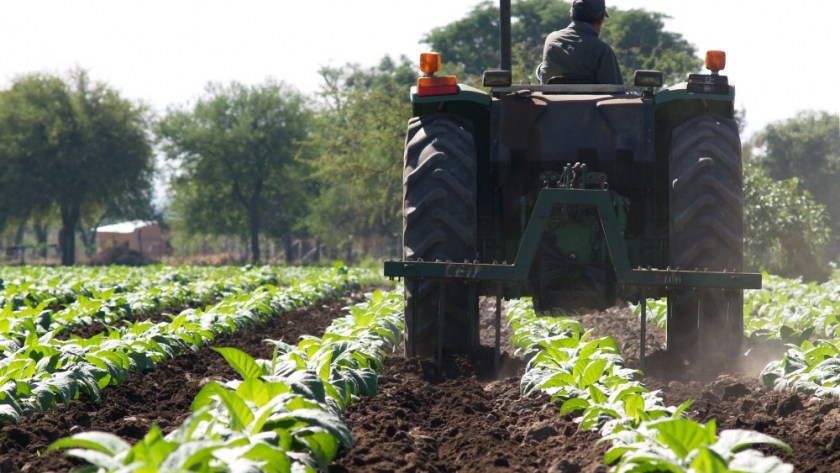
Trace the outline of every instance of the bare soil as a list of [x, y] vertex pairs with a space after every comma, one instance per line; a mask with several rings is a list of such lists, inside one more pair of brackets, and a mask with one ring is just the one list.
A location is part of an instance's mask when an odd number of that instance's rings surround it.
[[[396, 354], [387, 358], [378, 396], [352, 405], [344, 416], [356, 441], [353, 449], [342, 449], [330, 468], [330, 472], [540, 472], [563, 473], [608, 471], [602, 463], [606, 445], [596, 445], [598, 434], [579, 431], [570, 416], [559, 416], [559, 405], [542, 395], [523, 398], [519, 393], [519, 379], [523, 370], [522, 361], [511, 353], [509, 330], [503, 320], [501, 371], [495, 374], [493, 355], [494, 301], [482, 301], [482, 348], [445, 353], [441, 368], [432, 360], [408, 359]], [[840, 407], [836, 400], [821, 400], [790, 393], [775, 393], [761, 386], [756, 369], [744, 360], [733, 360], [731, 373], [702, 382], [690, 381], [681, 362], [663, 355], [664, 333], [649, 326], [645, 383], [652, 389], [659, 389], [668, 404], [675, 405], [692, 398], [691, 416], [704, 422], [715, 416], [721, 428], [749, 428], [773, 435], [795, 448], [790, 455], [773, 448], [767, 451], [793, 464], [797, 472], [840, 471]], [[105, 389], [100, 403], [82, 400], [72, 402], [67, 411], [35, 416], [17, 425], [4, 425], [0, 431], [0, 472], [65, 472], [80, 464], [59, 455], [39, 456], [53, 440], [81, 430], [109, 431], [131, 442], [144, 436], [153, 422], [168, 433], [188, 415], [190, 403], [206, 379], [230, 380], [236, 376], [219, 355], [205, 348], [198, 353], [182, 356], [152, 372], [135, 374], [124, 386]], [[216, 346], [235, 346], [257, 357], [270, 357], [272, 347], [261, 342], [268, 338], [294, 341], [302, 334], [319, 335], [351, 297], [344, 301], [296, 311], [263, 325], [216, 342]], [[579, 315], [584, 326], [596, 328], [596, 335], [610, 335], [618, 341], [629, 366], [638, 366], [639, 322], [627, 308], [616, 308]]]

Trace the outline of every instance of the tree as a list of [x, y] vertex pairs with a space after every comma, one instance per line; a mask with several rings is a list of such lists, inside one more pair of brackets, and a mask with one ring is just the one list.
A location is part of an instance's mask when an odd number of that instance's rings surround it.
[[324, 81], [320, 93], [323, 100], [316, 131], [308, 144], [313, 158], [307, 162], [319, 193], [305, 222], [309, 232], [328, 247], [349, 252], [356, 241], [373, 245], [373, 240], [393, 242], [401, 232], [402, 158], [407, 121], [412, 113], [407, 91], [417, 78], [416, 66], [403, 56], [398, 63], [386, 57], [374, 68], [364, 69], [354, 64], [338, 68], [324, 68], [321, 72]]
[[99, 214], [99, 221], [107, 216], [142, 215], [150, 211], [154, 164], [150, 140], [147, 134], [148, 124], [147, 107], [122, 98], [116, 90], [100, 82], [92, 82], [85, 70], [74, 70], [65, 78], [44, 74], [31, 74], [18, 77], [9, 89], [0, 93], [0, 154], [3, 168], [0, 177], [0, 205], [13, 210], [9, 214], [12, 218], [40, 220], [55, 207], [59, 212], [62, 226], [59, 238], [63, 265], [72, 265], [75, 261], [75, 237], [82, 221], [91, 221], [91, 215]]
[[603, 39], [612, 46], [618, 58], [626, 83], [633, 84], [633, 75], [636, 70], [657, 70], [663, 72], [665, 84], [674, 84], [687, 80], [687, 74], [697, 72], [701, 69], [703, 62], [697, 55], [697, 49], [683, 38], [681, 34], [664, 31], [664, 19], [671, 18], [664, 14], [637, 9], [623, 11], [619, 10], [611, 11], [611, 15], [603, 30]]
[[[664, 14], [637, 9], [622, 11], [611, 7], [609, 19], [605, 22], [601, 37], [615, 49], [626, 82], [631, 83], [636, 69], [662, 70], [666, 83], [675, 83], [684, 80], [686, 74], [700, 69], [702, 62], [696, 55], [696, 49], [679, 34], [664, 31]], [[448, 72], [465, 75], [461, 80], [474, 83], [479, 80], [484, 70], [497, 68], [500, 63], [499, 9], [494, 2], [486, 1], [476, 6], [465, 18], [432, 30], [421, 41], [440, 53]], [[556, 0], [518, 0], [511, 5], [512, 22], [511, 29], [513, 78], [515, 82], [530, 76], [541, 61], [545, 38], [551, 32], [568, 26], [570, 3]]]
[[299, 151], [299, 143], [308, 137], [312, 115], [303, 96], [283, 83], [268, 80], [263, 85], [249, 86], [234, 82], [227, 86], [212, 84], [207, 86], [205, 95], [190, 109], [185, 107], [170, 109], [156, 127], [160, 143], [168, 159], [174, 163], [177, 170], [171, 182], [173, 209], [191, 234], [202, 233], [217, 235], [247, 235], [250, 240], [251, 254], [253, 262], [260, 262], [259, 236], [269, 225], [278, 233], [290, 233], [290, 228], [278, 228], [277, 215], [286, 215], [299, 183], [291, 172], [296, 166], [295, 156]]
[[790, 119], [768, 125], [753, 138], [750, 143], [757, 153], [756, 158], [766, 170], [769, 176], [777, 180], [797, 178], [801, 187], [809, 192], [817, 202], [825, 205], [835, 237], [832, 243], [835, 254], [840, 248], [840, 241], [836, 235], [840, 235], [840, 189], [837, 185], [837, 181], [840, 177], [840, 116], [826, 112], [804, 111]]
[[744, 167], [745, 228], [745, 265], [748, 270], [762, 270], [785, 277], [803, 277], [808, 280], [825, 280], [829, 275], [829, 267], [825, 262], [824, 255], [829, 239], [830, 231], [824, 206], [816, 202], [807, 190], [802, 190], [796, 177], [779, 181], [772, 179], [753, 159], [746, 159]]

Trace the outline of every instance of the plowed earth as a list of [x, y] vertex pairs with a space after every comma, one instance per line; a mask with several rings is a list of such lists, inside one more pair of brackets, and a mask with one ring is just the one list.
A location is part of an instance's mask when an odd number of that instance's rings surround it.
[[[493, 303], [482, 301], [482, 349], [445, 353], [441, 369], [433, 360], [407, 359], [396, 354], [387, 358], [378, 396], [352, 405], [344, 417], [354, 436], [354, 448], [341, 450], [330, 472], [519, 472], [546, 471], [554, 473], [606, 472], [602, 461], [606, 445], [595, 445], [599, 438], [597, 433], [579, 431], [571, 416], [559, 416], [559, 405], [544, 396], [521, 397], [518, 391], [523, 362], [511, 354], [509, 330], [503, 322], [501, 370], [495, 375], [493, 352]], [[840, 405], [834, 400], [821, 400], [790, 393], [775, 393], [761, 386], [756, 369], [739, 359], [728, 374], [704, 382], [690, 381], [682, 364], [662, 355], [665, 338], [661, 331], [649, 326], [646, 344], [648, 354], [645, 382], [650, 389], [658, 389], [669, 406], [695, 399], [689, 413], [700, 422], [716, 417], [720, 428], [750, 428], [775, 436], [793, 446], [793, 455], [772, 448], [767, 451], [793, 464], [797, 472], [840, 472]], [[154, 422], [168, 433], [188, 415], [190, 402], [208, 379], [227, 380], [236, 376], [220, 356], [204, 347], [199, 353], [182, 356], [151, 372], [135, 374], [125, 386], [104, 389], [101, 402], [73, 401], [68, 410], [32, 417], [17, 425], [4, 425], [0, 431], [0, 473], [25, 471], [38, 472], [65, 472], [81, 464], [56, 454], [39, 456], [53, 440], [84, 429], [112, 432], [131, 442], [143, 436]], [[320, 335], [333, 318], [342, 315], [341, 308], [360, 296], [348, 293], [345, 300], [287, 314], [264, 325], [216, 342], [215, 346], [234, 346], [263, 359], [271, 356], [272, 347], [261, 342], [268, 338], [294, 342], [301, 334]], [[639, 320], [626, 308], [613, 308], [606, 311], [578, 316], [585, 327], [596, 327], [596, 335], [609, 335], [617, 340], [630, 367], [638, 367]]]

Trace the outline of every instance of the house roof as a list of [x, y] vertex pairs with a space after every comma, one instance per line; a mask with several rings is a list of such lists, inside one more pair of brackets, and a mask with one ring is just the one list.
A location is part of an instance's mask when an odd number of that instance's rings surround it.
[[154, 225], [158, 222], [150, 221], [141, 221], [136, 221], [122, 222], [110, 225], [102, 226], [97, 228], [97, 233], [120, 233], [125, 234], [132, 233], [138, 229]]

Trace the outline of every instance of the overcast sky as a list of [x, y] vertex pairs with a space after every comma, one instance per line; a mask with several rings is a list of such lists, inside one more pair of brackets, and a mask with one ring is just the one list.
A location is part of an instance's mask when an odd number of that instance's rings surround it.
[[[183, 104], [200, 95], [208, 82], [262, 83], [268, 76], [290, 83], [303, 92], [314, 93], [320, 86], [319, 67], [353, 62], [372, 67], [385, 55], [415, 58], [425, 49], [418, 43], [424, 33], [463, 17], [479, 0], [278, 0], [274, 1], [82, 0], [0, 0], [0, 86], [5, 87], [18, 74], [33, 72], [62, 73], [77, 66], [89, 71], [94, 79], [107, 82], [129, 98], [142, 99], [160, 111], [173, 104]], [[840, 0], [811, 0], [807, 2], [773, 0], [607, 0], [608, 5], [622, 9], [641, 8], [669, 14], [665, 29], [680, 33], [703, 54], [708, 49], [723, 49], [728, 53], [725, 73], [736, 88], [736, 106], [747, 110], [748, 136], [770, 122], [791, 118], [800, 110], [813, 109], [840, 113], [840, 102], [834, 85], [840, 81], [839, 34], [833, 27], [840, 16]]]

